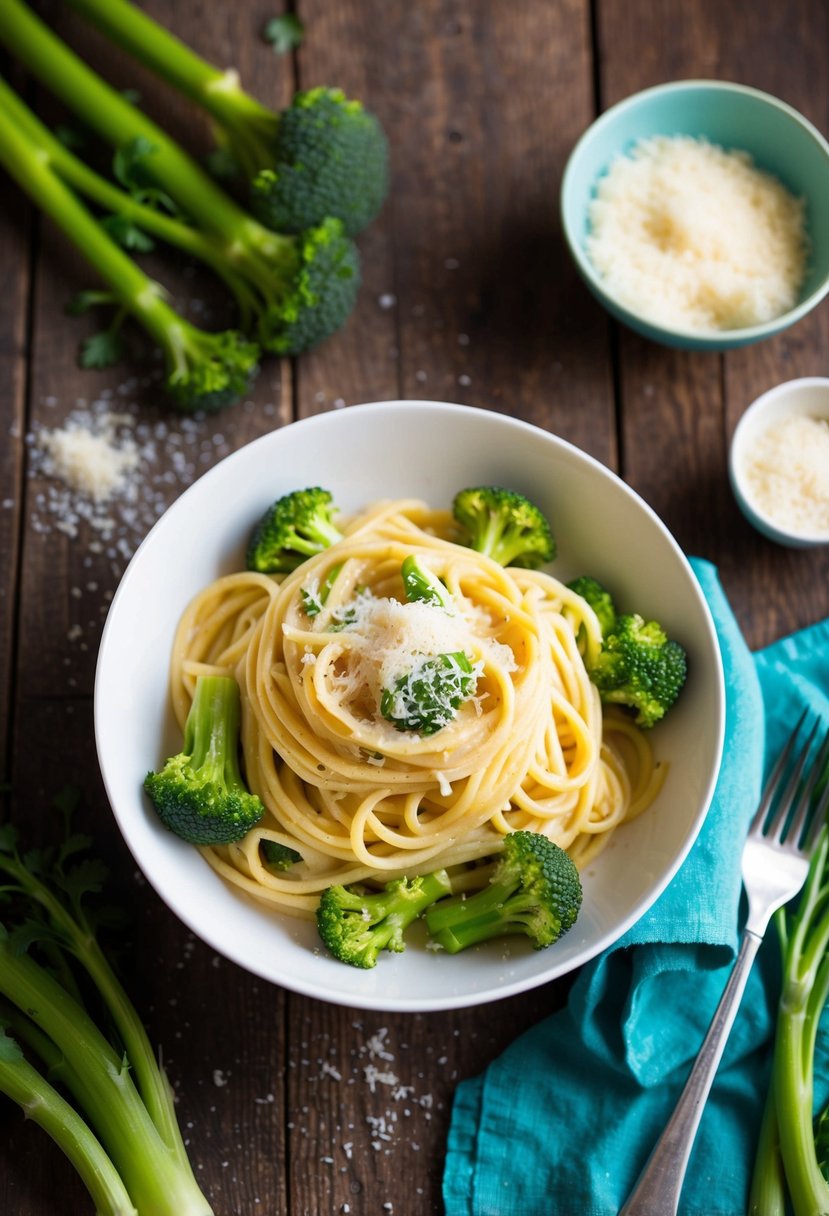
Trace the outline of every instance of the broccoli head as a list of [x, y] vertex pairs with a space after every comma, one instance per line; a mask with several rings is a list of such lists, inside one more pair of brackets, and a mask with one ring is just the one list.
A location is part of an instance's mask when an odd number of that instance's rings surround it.
[[258, 370], [259, 350], [257, 345], [237, 331], [205, 332], [176, 316], [163, 333], [163, 347], [167, 362], [166, 388], [177, 410], [187, 413], [201, 411], [214, 412], [234, 402], [247, 393]]
[[363, 892], [354, 887], [332, 886], [323, 892], [316, 914], [319, 935], [333, 956], [340, 961], [361, 968], [373, 968], [382, 949], [398, 953], [404, 950], [403, 932], [428, 906], [451, 890], [450, 880], [445, 871], [439, 870], [427, 875], [392, 880], [379, 892]]
[[186, 841], [198, 845], [224, 845], [242, 839], [264, 814], [263, 803], [248, 790], [241, 776], [238, 756], [240, 704], [239, 688], [235, 679], [221, 676], [201, 676], [197, 679], [193, 702], [185, 723], [183, 750], [168, 760], [159, 772], [149, 772], [143, 784], [165, 826]]
[[384, 688], [381, 695], [380, 712], [398, 731], [410, 731], [426, 736], [432, 735], [453, 721], [462, 703], [475, 692], [477, 676], [467, 656], [462, 651], [431, 656], [424, 656], [408, 671], [397, 679], [392, 686]]
[[598, 619], [603, 638], [613, 631], [617, 617], [615, 606], [610, 593], [594, 578], [587, 576], [582, 576], [568, 583], [568, 588], [584, 599], [593, 611]]
[[[257, 278], [262, 279], [265, 304], [260, 313], [256, 335], [264, 350], [277, 355], [296, 355], [308, 350], [339, 329], [352, 311], [360, 284], [359, 254], [338, 219], [326, 219], [321, 224], [291, 237], [272, 234], [272, 239], [261, 242], [264, 260]], [[271, 244], [274, 248], [273, 258], [267, 256]]]
[[246, 562], [247, 569], [263, 573], [287, 573], [295, 569], [308, 558], [321, 552], [342, 538], [342, 534], [333, 521], [337, 512], [331, 492], [318, 487], [294, 491], [278, 499], [265, 513], [253, 530], [247, 549]]
[[549, 523], [539, 508], [518, 492], [494, 486], [468, 487], [456, 495], [453, 504], [453, 515], [463, 532], [462, 543], [488, 556], [501, 565], [536, 568], [555, 558], [556, 546]]
[[582, 889], [578, 870], [566, 852], [542, 835], [527, 831], [516, 831], [506, 836], [487, 887], [471, 895], [457, 896], [439, 902], [427, 910], [425, 918], [430, 937], [449, 953], [455, 953], [489, 939], [508, 935], [525, 934], [536, 949], [547, 947], [559, 939], [575, 922], [581, 905]]
[[297, 93], [291, 105], [279, 113], [274, 142], [267, 150], [269, 159], [252, 180], [251, 209], [262, 223], [278, 232], [296, 233], [321, 222], [326, 216], [340, 219], [348, 235], [357, 234], [375, 218], [389, 190], [388, 143], [378, 119], [358, 101], [348, 99], [340, 89], [320, 87]]
[[588, 675], [599, 690], [602, 701], [627, 706], [636, 710], [636, 723], [644, 727], [650, 727], [660, 720], [676, 700], [685, 682], [687, 669], [686, 653], [678, 643], [669, 639], [661, 626], [655, 621], [646, 622], [638, 613], [618, 616], [613, 630], [603, 641], [602, 648]]
[[269, 839], [261, 839], [259, 846], [260, 857], [265, 868], [275, 873], [287, 871], [294, 865], [302, 861], [302, 856], [298, 851], [290, 847]]

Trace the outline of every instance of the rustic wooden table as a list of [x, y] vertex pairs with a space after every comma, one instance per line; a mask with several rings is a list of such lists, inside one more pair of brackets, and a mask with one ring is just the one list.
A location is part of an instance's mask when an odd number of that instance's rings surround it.
[[[275, 6], [266, 0], [152, 2], [147, 6], [208, 57], [237, 65], [250, 89], [272, 105], [285, 104], [298, 84], [336, 83], [378, 112], [390, 136], [394, 171], [391, 197], [379, 220], [361, 240], [366, 279], [356, 312], [342, 333], [296, 364], [270, 362], [249, 401], [212, 418], [183, 423], [164, 409], [139, 351], [131, 368], [87, 373], [76, 367], [76, 344], [87, 322], [66, 319], [63, 304], [89, 277], [79, 260], [6, 181], [0, 223], [0, 405], [3, 441], [0, 445], [0, 772], [11, 785], [10, 816], [40, 837], [48, 831], [50, 799], [68, 783], [84, 789], [85, 815], [136, 918], [126, 973], [128, 986], [165, 1056], [198, 1175], [219, 1214], [420, 1214], [441, 1212], [440, 1179], [452, 1092], [460, 1080], [478, 1072], [517, 1034], [562, 1004], [566, 983], [481, 1008], [423, 1016], [366, 1014], [304, 998], [253, 979], [191, 937], [136, 873], [113, 823], [98, 775], [92, 729], [92, 687], [97, 644], [109, 601], [128, 558], [157, 512], [222, 455], [291, 419], [365, 400], [412, 397], [454, 400], [518, 416], [574, 442], [619, 472], [662, 516], [686, 550], [715, 560], [749, 642], [754, 648], [829, 614], [829, 552], [784, 551], [750, 531], [730, 496], [726, 472], [727, 443], [737, 419], [756, 394], [790, 377], [829, 373], [829, 304], [781, 338], [725, 356], [673, 353], [614, 327], [578, 282], [558, 229], [557, 198], [563, 164], [576, 139], [600, 110], [644, 86], [681, 77], [714, 77], [744, 82], [775, 93], [829, 132], [829, 10], [823, 0], [757, 0], [750, 8], [711, 0], [534, 0], [300, 1], [307, 36], [298, 55], [277, 58], [258, 36]], [[84, 410], [128, 412], [147, 461], [146, 493], [135, 503], [115, 506], [115, 532], [105, 544], [83, 519], [72, 536], [61, 530], [59, 489], [38, 474], [29, 436]], [[88, 1212], [86, 1195], [59, 1153], [8, 1104], [1, 1104], [0, 1211], [16, 1216]], [[117, 84], [139, 87], [144, 103], [185, 140], [207, 136], [182, 101], [110, 51], [55, 3], [43, 12]], [[203, 298], [184, 274], [179, 298], [204, 312]], [[372, 1064], [398, 1083], [371, 1082]], [[50, 101], [32, 89], [37, 107], [54, 114]]]

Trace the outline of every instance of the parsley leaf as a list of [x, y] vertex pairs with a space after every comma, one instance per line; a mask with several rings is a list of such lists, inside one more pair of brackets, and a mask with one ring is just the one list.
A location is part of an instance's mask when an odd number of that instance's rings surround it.
[[122, 248], [141, 253], [151, 252], [155, 247], [155, 241], [139, 227], [125, 216], [118, 214], [113, 214], [102, 218], [100, 222], [102, 226], [114, 241]]
[[81, 367], [88, 369], [101, 369], [109, 367], [119, 362], [123, 355], [123, 340], [119, 332], [111, 330], [106, 330], [92, 335], [83, 342], [80, 350], [79, 361]]

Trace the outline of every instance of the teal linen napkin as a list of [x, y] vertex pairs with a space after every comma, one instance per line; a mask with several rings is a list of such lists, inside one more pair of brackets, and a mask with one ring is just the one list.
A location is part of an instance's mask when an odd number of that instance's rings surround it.
[[[752, 656], [744, 643], [712, 565], [696, 559], [692, 562], [717, 626], [726, 679], [726, 733], [724, 758], [712, 805], [698, 839], [673, 882], [645, 916], [617, 944], [580, 971], [566, 1007], [518, 1039], [482, 1075], [459, 1086], [452, 1111], [444, 1176], [445, 1216], [617, 1216], [678, 1097], [726, 981], [737, 948], [741, 845], [761, 787], [767, 757], [772, 760], [805, 704], [829, 721], [829, 619]], [[779, 967], [776, 943], [770, 939], [755, 965], [697, 1136], [680, 1207], [681, 1216], [743, 1216], [768, 1073]], [[823, 1034], [817, 1062], [816, 1095], [821, 1103], [829, 1098], [828, 1034]]]

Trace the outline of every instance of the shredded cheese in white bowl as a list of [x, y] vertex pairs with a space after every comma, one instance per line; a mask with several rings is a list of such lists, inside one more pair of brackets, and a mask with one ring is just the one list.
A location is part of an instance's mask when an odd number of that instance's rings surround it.
[[732, 440], [730, 467], [731, 483], [739, 505], [750, 522], [772, 540], [794, 547], [808, 547], [829, 543], [829, 378], [804, 378], [781, 384], [758, 398], [743, 415]]

